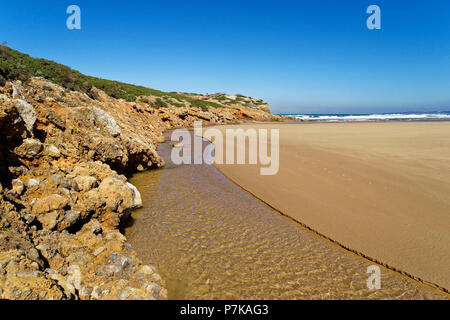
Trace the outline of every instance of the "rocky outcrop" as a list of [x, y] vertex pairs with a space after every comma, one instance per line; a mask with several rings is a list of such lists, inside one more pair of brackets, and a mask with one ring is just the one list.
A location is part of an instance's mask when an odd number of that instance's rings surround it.
[[19, 113], [25, 124], [28, 131], [32, 132], [34, 124], [36, 120], [36, 113], [32, 105], [31, 105], [27, 102], [25, 100], [19, 99], [14, 99], [14, 103]]
[[[19, 81], [0, 87], [0, 214], [0, 299], [166, 299], [167, 295], [163, 281], [152, 266], [143, 265], [118, 229], [132, 210], [142, 206], [142, 200], [138, 190], [127, 181], [127, 176], [135, 172], [161, 167], [165, 164], [156, 151], [157, 144], [163, 140], [162, 133], [169, 128], [190, 127], [199, 119], [206, 125], [254, 120], [281, 120], [262, 108], [241, 106], [237, 103], [238, 97], [228, 97], [233, 107], [202, 109], [170, 104], [161, 108], [153, 108], [152, 97], [131, 102], [111, 98], [99, 89], [92, 88], [88, 94], [68, 91], [41, 78], [32, 78], [29, 83], [23, 84]], [[222, 96], [210, 96], [209, 100], [224, 100]], [[246, 104], [261, 103], [250, 99]]]
[[111, 134], [111, 136], [116, 137], [120, 135], [121, 134], [121, 130], [120, 128], [113, 117], [109, 114], [103, 110], [98, 108], [92, 108], [92, 111], [95, 117], [95, 119], [103, 125], [107, 132]]

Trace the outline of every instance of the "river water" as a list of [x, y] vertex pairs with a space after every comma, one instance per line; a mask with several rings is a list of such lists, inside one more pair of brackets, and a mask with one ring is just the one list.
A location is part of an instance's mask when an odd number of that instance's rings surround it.
[[442, 293], [380, 266], [381, 270], [381, 290], [371, 290], [367, 289], [368, 269], [373, 263], [343, 249], [282, 216], [226, 178], [210, 164], [176, 166], [169, 160], [173, 144], [169, 141], [159, 145], [158, 152], [166, 162], [165, 168], [138, 174], [130, 180], [141, 191], [144, 207], [133, 213], [130, 225], [126, 230], [126, 235], [143, 262], [155, 266], [166, 283], [170, 299], [428, 299], [449, 298]]

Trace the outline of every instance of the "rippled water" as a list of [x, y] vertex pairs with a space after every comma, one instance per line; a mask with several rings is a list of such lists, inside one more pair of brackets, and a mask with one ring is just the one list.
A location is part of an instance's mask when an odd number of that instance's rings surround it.
[[382, 267], [382, 290], [368, 290], [366, 283], [368, 276], [367, 267], [373, 263], [346, 251], [283, 217], [227, 179], [211, 165], [185, 165], [177, 166], [170, 162], [171, 142], [160, 144], [158, 151], [167, 163], [165, 168], [138, 174], [131, 181], [141, 192], [145, 208], [133, 213], [133, 224], [125, 231], [128, 239], [144, 262], [154, 265], [166, 282], [170, 299], [363, 299], [398, 298], [402, 299], [449, 298], [443, 294]]

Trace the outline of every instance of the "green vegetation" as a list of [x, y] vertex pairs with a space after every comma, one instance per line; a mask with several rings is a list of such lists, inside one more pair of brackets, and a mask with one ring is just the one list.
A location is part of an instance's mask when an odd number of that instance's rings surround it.
[[152, 105], [155, 109], [166, 108], [168, 107], [167, 103], [162, 100], [161, 98], [157, 98], [155, 102]]
[[[3, 85], [6, 80], [16, 80], [27, 81], [33, 76], [37, 76], [42, 77], [68, 90], [85, 92], [89, 94], [91, 88], [95, 87], [102, 90], [111, 97], [131, 101], [136, 101], [138, 97], [147, 96], [154, 96], [158, 97], [152, 105], [156, 108], [167, 108], [167, 99], [171, 105], [179, 107], [188, 106], [197, 107], [206, 110], [209, 108], [223, 108], [226, 104], [226, 97], [218, 97], [223, 104], [203, 100], [195, 99], [186, 94], [182, 94], [175, 92], [165, 92], [145, 87], [109, 80], [84, 75], [79, 72], [61, 64], [51, 61], [43, 59], [30, 57], [30, 56], [9, 48], [4, 45], [0, 45], [0, 85]], [[140, 98], [139, 101], [145, 103], [149, 103], [148, 98]], [[43, 90], [52, 92], [52, 88], [44, 85]], [[246, 98], [240, 94], [237, 100]], [[179, 102], [172, 102], [170, 98], [174, 99]], [[61, 93], [63, 97], [66, 95]]]
[[188, 102], [190, 102], [192, 107], [196, 107], [200, 108], [204, 111], [207, 111], [209, 107], [222, 108], [224, 106], [213, 102], [200, 100], [193, 99], [189, 99], [192, 100]]
[[[160, 97], [166, 93], [160, 91], [144, 87], [127, 84], [116, 81], [107, 80], [84, 75], [79, 72], [68, 67], [49, 60], [34, 58], [4, 46], [0, 46], [0, 84], [7, 80], [19, 80], [26, 81], [33, 76], [40, 76], [69, 90], [87, 92], [94, 86], [104, 91], [109, 95], [115, 98], [121, 98], [130, 101], [135, 101], [137, 96], [155, 95]], [[48, 87], [43, 90], [52, 89]]]
[[171, 102], [172, 105], [178, 108], [184, 107], [186, 106], [182, 103], [175, 102]]
[[221, 101], [229, 100], [225, 95], [223, 96], [215, 97], [216, 100]]

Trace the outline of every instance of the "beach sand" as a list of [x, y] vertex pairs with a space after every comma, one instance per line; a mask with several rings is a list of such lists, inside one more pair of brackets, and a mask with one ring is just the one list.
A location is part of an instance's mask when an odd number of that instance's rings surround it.
[[[376, 123], [263, 124], [238, 125], [243, 128], [280, 129], [280, 168], [278, 174], [271, 176], [259, 175], [259, 165], [215, 165], [219, 170], [236, 183], [277, 210], [341, 245], [391, 268], [448, 290], [450, 284], [450, 122], [382, 122]], [[229, 128], [236, 129], [236, 126], [221, 126], [220, 131]]]

